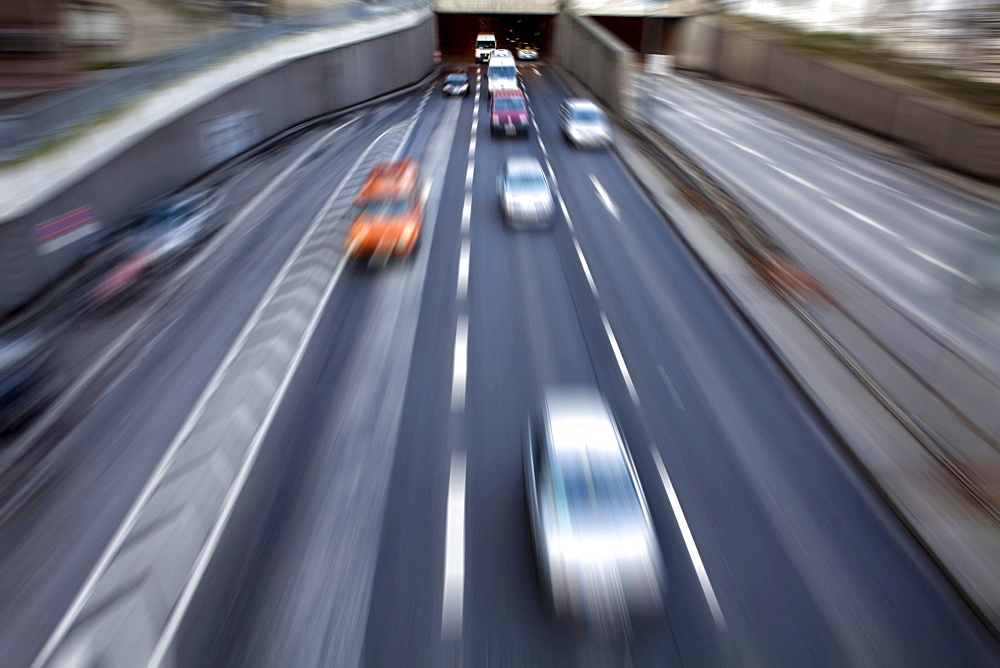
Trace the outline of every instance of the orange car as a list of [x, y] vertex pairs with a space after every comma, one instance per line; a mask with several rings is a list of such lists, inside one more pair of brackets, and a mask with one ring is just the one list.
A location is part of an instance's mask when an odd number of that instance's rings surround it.
[[419, 165], [409, 158], [398, 161], [382, 161], [375, 166], [357, 196], [352, 212], [352, 221], [348, 229], [345, 241], [345, 252], [349, 258], [387, 258], [391, 256], [401, 257], [409, 254], [418, 240], [423, 220], [424, 196], [420, 190]]

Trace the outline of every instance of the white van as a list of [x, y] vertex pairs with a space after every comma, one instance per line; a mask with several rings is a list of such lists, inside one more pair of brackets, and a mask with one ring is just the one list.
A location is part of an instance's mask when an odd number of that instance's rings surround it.
[[477, 35], [475, 47], [475, 58], [477, 63], [481, 63], [489, 61], [496, 46], [496, 40], [494, 34], [481, 33]]
[[496, 57], [491, 59], [487, 71], [488, 91], [491, 96], [495, 90], [507, 88], [511, 88], [515, 89], [519, 88], [518, 81], [518, 74], [516, 62], [512, 57]]

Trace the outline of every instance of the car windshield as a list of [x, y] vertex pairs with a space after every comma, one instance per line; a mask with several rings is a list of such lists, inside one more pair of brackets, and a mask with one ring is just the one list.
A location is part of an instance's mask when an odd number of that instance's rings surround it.
[[545, 179], [541, 171], [531, 171], [526, 170], [508, 173], [506, 181], [509, 189], [512, 191], [524, 192], [545, 190], [547, 186]]
[[365, 201], [361, 205], [362, 212], [370, 216], [395, 216], [404, 214], [409, 209], [409, 202], [405, 199], [389, 198], [383, 199], [374, 199]]
[[513, 96], [499, 96], [494, 98], [493, 106], [495, 111], [525, 111], [525, 105], [524, 100], [519, 97]]
[[571, 113], [572, 120], [576, 122], [590, 124], [597, 124], [603, 122], [603, 113], [598, 109], [594, 107], [581, 107], [573, 110]]
[[448, 83], [464, 83], [468, 80], [465, 74], [451, 74], [447, 76], [445, 81]]
[[495, 42], [491, 41], [477, 41], [477, 49], [490, 49], [495, 48]]
[[617, 453], [589, 453], [587, 449], [583, 448], [560, 453], [557, 464], [552, 471], [552, 481], [557, 513], [568, 518], [573, 529], [611, 528], [617, 525], [634, 523], [642, 517], [641, 506], [626, 465]]

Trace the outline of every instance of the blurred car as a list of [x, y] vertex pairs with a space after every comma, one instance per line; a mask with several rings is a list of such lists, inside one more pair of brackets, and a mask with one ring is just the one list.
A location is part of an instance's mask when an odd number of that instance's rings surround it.
[[522, 92], [518, 89], [498, 89], [490, 100], [490, 110], [491, 132], [494, 135], [501, 133], [510, 136], [527, 134], [529, 122], [527, 102]]
[[649, 615], [663, 609], [663, 571], [661, 554], [643, 492], [625, 442], [607, 404], [596, 390], [559, 388], [546, 391], [540, 419], [530, 420], [523, 458], [526, 495], [540, 578], [558, 616], [585, 622], [593, 628], [619, 627], [625, 618]]
[[499, 178], [499, 186], [502, 215], [506, 223], [513, 226], [539, 226], [549, 224], [554, 207], [553, 198], [549, 184], [538, 160], [532, 157], [510, 157], [502, 168]]
[[5, 432], [15, 428], [44, 407], [54, 396], [56, 389], [52, 381], [51, 350], [42, 336], [36, 332], [0, 335], [0, 432]]
[[387, 259], [391, 256], [399, 257], [408, 255], [418, 241], [423, 221], [424, 195], [420, 188], [418, 164], [409, 157], [398, 161], [382, 161], [374, 167], [356, 198], [345, 242], [345, 253], [349, 258]]
[[470, 87], [469, 79], [466, 73], [462, 72], [457, 72], [446, 75], [442, 90], [444, 95], [461, 95], [468, 96]]
[[184, 194], [168, 198], [149, 207], [138, 215], [128, 226], [148, 243], [149, 261], [152, 267], [160, 269], [167, 267], [213, 235], [223, 224], [224, 218], [220, 213], [223, 198], [217, 189], [206, 189], [192, 194]]
[[533, 61], [538, 60], [538, 51], [534, 48], [528, 45], [522, 45], [522, 47], [517, 50], [517, 58], [521, 60], [529, 60]]
[[153, 250], [153, 239], [148, 232], [133, 227], [115, 231], [104, 236], [87, 256], [75, 274], [69, 280], [78, 288], [75, 300], [80, 310], [91, 310], [121, 302], [135, 293], [152, 266]]
[[607, 119], [603, 111], [594, 103], [588, 100], [577, 98], [569, 98], [564, 101], [560, 110], [560, 127], [566, 139], [578, 147], [602, 147], [610, 144], [611, 134]]
[[220, 228], [224, 221], [220, 211], [222, 198], [218, 190], [208, 189], [196, 193], [170, 197], [145, 208], [124, 225], [98, 239], [74, 274], [69, 279], [69, 284], [78, 286], [78, 302], [82, 311], [120, 303], [139, 291], [144, 281], [154, 273], [169, 268], [206, 240]]
[[491, 59], [486, 73], [487, 87], [488, 94], [492, 97], [495, 92], [499, 90], [519, 90], [519, 76], [516, 61], [510, 55], [494, 55]]

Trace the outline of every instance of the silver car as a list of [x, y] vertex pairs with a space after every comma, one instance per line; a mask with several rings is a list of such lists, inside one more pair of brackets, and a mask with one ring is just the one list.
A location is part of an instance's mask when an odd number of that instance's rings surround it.
[[560, 113], [560, 126], [565, 138], [578, 147], [604, 147], [610, 143], [611, 137], [609, 125], [606, 117], [602, 110], [594, 103], [588, 100], [577, 98], [569, 98], [562, 103]]
[[547, 179], [538, 160], [532, 157], [510, 157], [502, 169], [499, 178], [499, 185], [501, 208], [505, 222], [513, 226], [540, 226], [550, 223], [554, 205], [551, 190]]
[[593, 389], [557, 389], [546, 392], [541, 419], [529, 421], [524, 457], [525, 486], [540, 579], [558, 615], [584, 621], [594, 630], [623, 628], [630, 616], [643, 616], [662, 610], [664, 580], [661, 554], [642, 490], [626, 445], [604, 399]]

